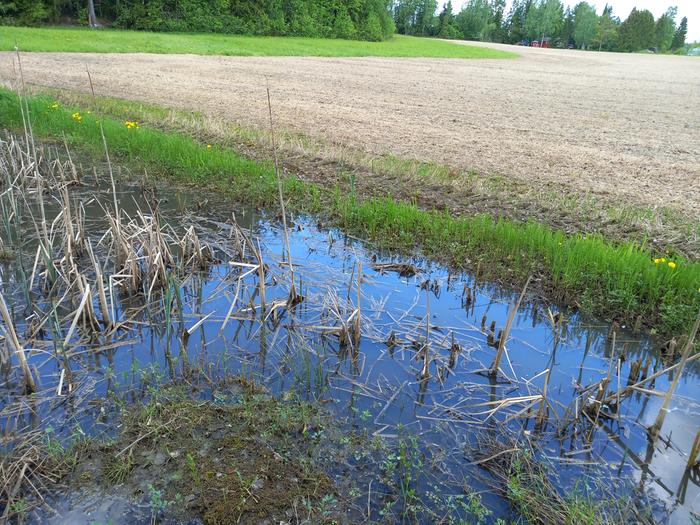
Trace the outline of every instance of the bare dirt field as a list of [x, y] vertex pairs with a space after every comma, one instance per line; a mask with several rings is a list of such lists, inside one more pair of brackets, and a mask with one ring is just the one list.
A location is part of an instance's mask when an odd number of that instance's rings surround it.
[[[522, 58], [511, 60], [360, 58], [234, 57], [178, 55], [116, 54], [109, 55], [28, 53], [23, 55], [24, 77], [31, 84], [88, 91], [85, 66], [89, 65], [97, 93], [201, 112], [206, 115], [261, 129], [268, 125], [264, 78], [269, 78], [278, 127], [328, 143], [343, 145], [375, 155], [389, 154], [434, 162], [518, 182], [518, 186], [595, 198], [623, 205], [673, 209], [692, 221], [700, 221], [700, 60], [689, 57], [619, 54], [495, 46], [520, 52]], [[6, 81], [13, 77], [12, 54], [0, 53], [0, 78]]]

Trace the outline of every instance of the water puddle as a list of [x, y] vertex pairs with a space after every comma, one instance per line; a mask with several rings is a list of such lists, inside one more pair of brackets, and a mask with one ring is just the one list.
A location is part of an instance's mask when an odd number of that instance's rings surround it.
[[[326, 438], [340, 457], [325, 456], [332, 484], [343, 489], [320, 494], [313, 514], [287, 514], [286, 522], [358, 521], [448, 523], [464, 519], [490, 523], [519, 516], [503, 488], [499, 463], [516, 449], [532, 451], [562, 495], [577, 486], [592, 491], [595, 499], [619, 497], [661, 521], [689, 523], [700, 510], [700, 478], [685, 466], [700, 423], [697, 360], [686, 365], [658, 439], [651, 443], [646, 432], [659, 412], [675, 372], [667, 372], [623, 396], [616, 411], [615, 393], [674, 364], [662, 342], [631, 329], [579, 316], [525, 294], [508, 334], [505, 326], [521, 291], [507, 290], [426, 261], [393, 256], [305, 216], [294, 216], [288, 232], [295, 289], [304, 299], [293, 307], [287, 304], [292, 280], [281, 224], [277, 217], [241, 207], [201, 190], [121, 181], [116, 189], [118, 208], [145, 231], [154, 222], [167, 226], [148, 230], [171, 246], [173, 262], [193, 257], [195, 241], [210, 248], [213, 258], [205, 269], [177, 262], [166, 266], [166, 275], [150, 275], [146, 263], [153, 254], [141, 245], [134, 254], [145, 271], [136, 291], [128, 292], [129, 274], [115, 267], [117, 247], [107, 215], [115, 209], [109, 179], [86, 173], [79, 184], [67, 185], [72, 212], [105, 272], [105, 306], [113, 327], [86, 325], [84, 296], [68, 264], [55, 264], [55, 284], [50, 284], [37, 247], [42, 234], [33, 182], [2, 194], [6, 255], [0, 265], [3, 294], [39, 390], [32, 396], [23, 395], [23, 375], [6, 330], [0, 410], [6, 452], [27, 432], [64, 443], [78, 436], [118, 436], [124, 424], [118, 416], [133, 403], [145, 403], [168, 385], [188, 384], [191, 399], [228, 405], [235, 391], [230, 378], [242, 377], [276, 398], [317, 405], [332, 422], [323, 430], [303, 428], [320, 447]], [[182, 500], [163, 502], [167, 494], [145, 469], [140, 478], [103, 490], [89, 483], [62, 488], [22, 487], [3, 511], [18, 521], [56, 523], [200, 523], [199, 518], [182, 516], [190, 494], [180, 493]], [[59, 186], [44, 184], [45, 221], [55, 232], [52, 246], [65, 257], [64, 201]], [[81, 252], [75, 264], [88, 285], [96, 279], [89, 253]], [[508, 337], [497, 378], [488, 375], [502, 338]], [[93, 284], [87, 296], [97, 318], [103, 319], [98, 289]], [[259, 247], [266, 271], [262, 290], [254, 249]], [[170, 460], [159, 456], [144, 461], [158, 468]], [[601, 408], [594, 402], [599, 393], [614, 400]], [[474, 502], [479, 500], [492, 514], [481, 516]], [[216, 450], [206, 450], [196, 462], [218, 455]], [[34, 509], [39, 491], [48, 505]], [[27, 209], [10, 218], [13, 206]]]

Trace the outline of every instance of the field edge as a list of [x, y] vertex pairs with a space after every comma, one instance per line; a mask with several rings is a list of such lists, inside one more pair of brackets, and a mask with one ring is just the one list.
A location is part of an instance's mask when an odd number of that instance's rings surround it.
[[[384, 247], [410, 252], [418, 248], [426, 256], [462, 269], [471, 269], [481, 279], [488, 279], [518, 288], [531, 275], [535, 275], [535, 290], [548, 299], [626, 324], [644, 324], [667, 335], [678, 335], [686, 330], [700, 307], [700, 265], [677, 257], [667, 261], [637, 243], [613, 243], [597, 235], [570, 235], [533, 222], [524, 223], [482, 215], [455, 217], [442, 210], [421, 210], [414, 203], [397, 201], [388, 197], [366, 197], [339, 187], [329, 191], [290, 173], [284, 180], [285, 193], [295, 211], [326, 215], [333, 224], [372, 240]], [[111, 152], [119, 161], [148, 169], [150, 173], [218, 189], [248, 203], [260, 206], [273, 206], [277, 203], [276, 182], [272, 163], [243, 157], [227, 145], [211, 146], [190, 136], [143, 127], [132, 129], [115, 119], [101, 118]], [[72, 117], [81, 108], [57, 106], [53, 98], [39, 95], [26, 100], [34, 131], [39, 137], [56, 139], [65, 136], [67, 142], [99, 157], [103, 152], [96, 115], [83, 114], [79, 121]], [[0, 94], [0, 115], [7, 126], [19, 131], [23, 125], [17, 96], [4, 89]]]

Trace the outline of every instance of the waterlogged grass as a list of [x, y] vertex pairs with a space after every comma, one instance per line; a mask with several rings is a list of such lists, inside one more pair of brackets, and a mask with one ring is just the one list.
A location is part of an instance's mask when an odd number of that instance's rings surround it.
[[597, 236], [569, 236], [534, 222], [522, 223], [495, 219], [485, 215], [455, 218], [444, 212], [419, 210], [415, 205], [384, 199], [363, 201], [338, 195], [336, 203], [346, 227], [362, 230], [368, 237], [380, 239], [393, 246], [414, 246], [418, 241], [426, 254], [467, 263], [489, 277], [507, 272], [516, 278], [531, 274], [544, 276], [541, 285], [549, 297], [630, 323], [639, 316], [667, 332], [685, 331], [700, 307], [700, 264], [687, 262], [678, 258], [654, 257], [642, 247], [632, 243], [612, 244]]
[[[653, 254], [644, 247], [630, 243], [614, 244], [598, 236], [570, 236], [534, 222], [522, 223], [481, 215], [455, 218], [442, 211], [424, 211], [411, 204], [387, 199], [366, 199], [339, 191], [330, 192], [291, 176], [284, 179], [284, 193], [297, 211], [328, 212], [342, 227], [377, 241], [387, 247], [408, 250], [420, 249], [427, 255], [458, 266], [476, 270], [480, 277], [518, 286], [530, 275], [534, 275], [549, 298], [562, 301], [586, 311], [632, 324], [639, 318], [662, 332], [674, 335], [687, 331], [700, 306], [700, 264], [664, 254]], [[231, 150], [198, 142], [185, 135], [164, 132], [142, 126], [126, 126], [129, 115], [125, 113], [125, 120], [103, 119], [104, 132], [113, 158], [147, 168], [149, 172], [183, 181], [214, 186], [249, 204], [263, 206], [277, 204], [276, 181], [271, 163], [247, 160]], [[46, 96], [36, 96], [28, 102], [34, 132], [40, 137], [53, 138], [65, 137], [68, 142], [96, 155], [101, 155], [104, 149], [95, 115], [80, 112], [76, 119], [76, 109], [62, 107]], [[0, 91], [0, 122], [11, 128], [21, 129], [22, 123], [17, 96], [7, 91]]]
[[108, 29], [92, 30], [85, 28], [35, 28], [0, 26], [0, 50], [13, 50], [16, 42], [22, 51], [63, 52], [127, 53], [157, 53], [161, 54], [182, 53], [205, 55], [257, 56], [314, 56], [337, 57], [373, 56], [390, 57], [477, 58], [511, 58], [517, 56], [513, 53], [453, 43], [448, 41], [409, 37], [399, 35], [382, 42], [292, 37], [262, 37], [193, 33], [159, 33]]

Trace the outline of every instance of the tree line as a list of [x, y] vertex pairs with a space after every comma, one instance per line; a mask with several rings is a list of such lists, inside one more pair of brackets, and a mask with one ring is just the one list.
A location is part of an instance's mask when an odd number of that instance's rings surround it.
[[471, 0], [456, 14], [451, 1], [444, 4], [438, 13], [438, 0], [398, 0], [394, 3], [393, 14], [397, 30], [401, 34], [488, 41], [514, 44], [545, 40], [553, 46], [564, 47], [592, 48], [597, 50], [630, 52], [651, 49], [661, 52], [669, 52], [684, 48], [687, 31], [687, 17], [676, 23], [677, 8], [671, 7], [656, 20], [650, 11], [634, 9], [624, 21], [614, 14], [611, 6], [607, 5], [599, 16], [594, 7], [586, 1], [580, 2], [573, 7], [565, 7], [560, 0], [514, 0], [510, 8], [506, 13], [506, 0]]
[[65, 23], [75, 23], [95, 26], [105, 24], [118, 28], [157, 31], [200, 32], [216, 32], [234, 34], [295, 36], [339, 38], [379, 41], [390, 37], [396, 32], [391, 12], [393, 0], [8, 0], [1, 0], [0, 5], [0, 24], [35, 25]]
[[377, 41], [389, 38], [397, 31], [401, 34], [512, 43], [526, 43], [545, 40], [552, 46], [588, 48], [610, 51], [638, 51], [652, 48], [660, 52], [669, 52], [684, 48], [687, 29], [687, 17], [676, 23], [677, 9], [673, 6], [656, 20], [650, 11], [634, 9], [623, 22], [607, 4], [600, 16], [590, 3], [583, 1], [572, 7], [565, 7], [560, 0], [514, 0], [506, 13], [506, 0], [469, 0], [459, 12], [455, 13], [451, 1], [447, 1], [438, 12], [438, 0], [1, 0], [0, 5], [0, 23], [26, 25], [69, 23], [96, 25], [106, 24], [118, 28], [155, 31], [210, 32], [256, 35], [279, 35], [357, 39]]

